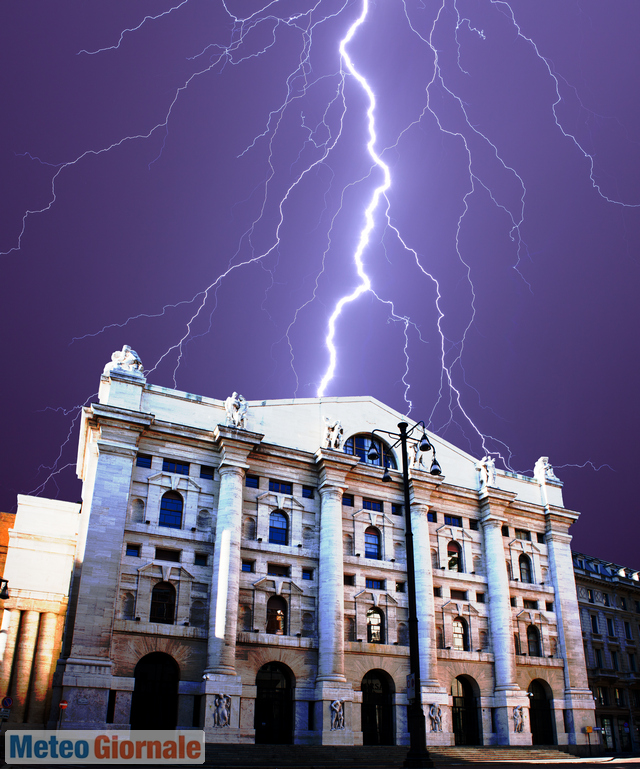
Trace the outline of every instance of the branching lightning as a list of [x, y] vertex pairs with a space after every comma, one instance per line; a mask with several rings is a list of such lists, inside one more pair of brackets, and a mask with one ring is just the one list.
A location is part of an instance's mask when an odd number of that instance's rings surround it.
[[[262, 152], [266, 170], [263, 181], [247, 196], [258, 202], [225, 265], [195, 295], [73, 337], [72, 343], [145, 319], [157, 319], [182, 306], [192, 308], [176, 339], [145, 373], [150, 374], [167, 360], [173, 361], [172, 378], [175, 388], [186, 345], [211, 329], [218, 291], [232, 274], [258, 264], [274, 276], [269, 260], [275, 258], [281, 245], [291, 202], [314, 173], [327, 168], [331, 177], [324, 190], [325, 209], [317, 217], [324, 243], [306, 298], [295, 305], [275, 347], [284, 340], [296, 396], [300, 387], [293, 333], [306, 309], [320, 301], [329, 263], [351, 259], [357, 280], [355, 287], [341, 285], [332, 293], [326, 320], [326, 366], [315, 391], [319, 398], [329, 393], [339, 364], [337, 341], [345, 308], [369, 293], [386, 310], [388, 320], [401, 328], [404, 369], [395, 376], [402, 384], [405, 414], [412, 412], [410, 345], [415, 341], [428, 351], [426, 320], [403, 311], [400, 299], [377, 286], [374, 273], [366, 265], [374, 231], [379, 228], [382, 239], [399, 247], [409, 281], [417, 274], [431, 293], [436, 322], [440, 386], [428, 422], [433, 429], [444, 430], [454, 422], [464, 432], [469, 430], [469, 449], [497, 456], [511, 470], [512, 453], [507, 445], [478, 426], [463, 396], [470, 387], [463, 364], [468, 335], [476, 320], [476, 295], [472, 265], [460, 242], [475, 198], [482, 193], [506, 219], [506, 228], [513, 247], [513, 269], [532, 292], [521, 266], [529, 252], [523, 236], [527, 191], [523, 176], [491, 137], [474, 124], [469, 107], [451, 84], [436, 37], [453, 25], [448, 37], [459, 74], [470, 75], [463, 63], [463, 32], [490, 46], [490, 35], [460, 10], [459, 0], [445, 0], [429, 5], [408, 0], [383, 0], [398, 6], [400, 20], [430, 56], [433, 65], [424, 80], [424, 99], [409, 122], [381, 149], [376, 120], [377, 97], [370, 82], [350, 50], [356, 35], [366, 35], [365, 26], [377, 9], [367, 0], [317, 0], [302, 2], [296, 13], [281, 13], [279, 0], [270, 0], [245, 17], [233, 12], [231, 0], [220, 0], [231, 26], [227, 43], [212, 42], [189, 58], [197, 68], [171, 94], [161, 119], [144, 131], [120, 138], [100, 148], [87, 150], [68, 161], [55, 163], [24, 153], [30, 160], [53, 167], [47, 204], [24, 211], [15, 244], [1, 254], [20, 252], [30, 218], [50, 212], [57, 201], [59, 181], [65, 172], [89, 158], [112, 153], [124, 145], [165, 134], [154, 163], [161, 159], [172, 118], [183, 95], [198, 78], [221, 75], [226, 68], [244, 66], [278, 46], [281, 31], [295, 32], [300, 46], [297, 64], [285, 79], [279, 102], [270, 108], [263, 127], [237, 154], [237, 161]], [[434, 122], [441, 136], [457, 142], [467, 174], [451, 248], [461, 265], [470, 296], [462, 332], [449, 332], [442, 281], [438, 279], [437, 256], [421, 254], [421, 248], [404, 235], [393, 216], [391, 153], [402, 150], [402, 141], [410, 132], [419, 130], [428, 121]], [[366, 135], [361, 138], [361, 148], [368, 157], [369, 168], [341, 186], [333, 208], [328, 199], [336, 173], [331, 161], [344, 140], [345, 124], [352, 110], [349, 83], [355, 82], [366, 99]], [[546, 69], [556, 96], [549, 108], [557, 129], [584, 157], [591, 186], [605, 202], [628, 208], [640, 207], [606, 194], [595, 175], [595, 159], [562, 124], [557, 109], [562, 100], [561, 78], [533, 39], [524, 33], [510, 4], [505, 0], [484, 0], [486, 4], [509, 20], [518, 39], [526, 43]], [[355, 248], [348, 258], [334, 242], [334, 227], [343, 215], [346, 192], [366, 188], [367, 192], [355, 229]], [[343, 35], [335, 44], [335, 70], [316, 74], [312, 62], [314, 39], [322, 25], [344, 18]], [[287, 116], [297, 110], [302, 141], [285, 174], [278, 166], [276, 144]], [[81, 49], [78, 56], [94, 56], [117, 51], [144, 26], [179, 12], [189, 1], [183, 0], [161, 13], [146, 16], [136, 25], [123, 29], [115, 43], [93, 50]], [[304, 110], [322, 85], [328, 92], [316, 123]], [[483, 164], [489, 157], [512, 190], [510, 196], [500, 191]], [[39, 492], [62, 468], [58, 466], [71, 435], [71, 429], [47, 480], [37, 488]], [[268, 230], [268, 245], [255, 246], [256, 233], [260, 225]], [[252, 49], [247, 40], [259, 29], [266, 38]], [[209, 325], [203, 333], [195, 328], [209, 314]], [[443, 111], [437, 98], [445, 99], [449, 110]], [[268, 315], [268, 287], [262, 307]], [[354, 7], [360, 9], [357, 18], [349, 23]], [[580, 464], [602, 470], [590, 461]]]

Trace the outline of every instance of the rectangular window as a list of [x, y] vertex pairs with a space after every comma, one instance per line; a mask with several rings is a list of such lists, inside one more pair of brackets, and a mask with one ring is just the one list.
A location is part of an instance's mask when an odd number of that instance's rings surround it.
[[288, 495], [292, 495], [292, 483], [279, 481], [271, 479], [269, 481], [269, 491], [283, 494]]
[[242, 563], [242, 571], [245, 572], [254, 572], [254, 568], [255, 562], [251, 561], [243, 560]]
[[594, 633], [599, 633], [599, 630], [598, 619], [596, 615], [590, 615], [591, 626], [593, 634]]
[[347, 586], [355, 586], [355, 575], [344, 574], [343, 579], [344, 585]]
[[524, 599], [524, 608], [526, 609], [533, 610], [537, 610], [538, 606], [538, 602], [534, 600], [526, 599]]
[[531, 541], [531, 535], [529, 531], [520, 529], [515, 529], [515, 538], [519, 540], [527, 541]]
[[429, 513], [428, 511], [427, 517], [429, 522], [437, 523], [437, 513], [435, 512], [430, 511]]
[[601, 687], [596, 687], [595, 698], [598, 704], [604, 706], [608, 706], [608, 692], [607, 688]]
[[342, 499], [342, 505], [345, 506], [350, 507], [354, 507], [354, 496], [351, 494], [343, 494]]
[[194, 556], [194, 565], [202, 566], [206, 566], [208, 561], [208, 555], [205, 553], [200, 553], [196, 552]]
[[201, 465], [200, 472], [200, 478], [206, 479], [213, 480], [214, 476], [214, 472], [215, 468], [211, 466]]
[[126, 543], [126, 548], [125, 555], [135, 557], [140, 557], [141, 551], [141, 545], [138, 544]]
[[406, 589], [406, 583], [404, 582], [396, 582], [396, 592], [401, 593], [405, 593]]
[[554, 602], [552, 601], [547, 601], [546, 604], [546, 611], [549, 612], [553, 612], [554, 610]]
[[167, 472], [185, 475], [189, 475], [189, 464], [178, 460], [163, 459], [163, 472]]
[[469, 519], [469, 526], [470, 530], [478, 531], [478, 520], [476, 519]]
[[466, 591], [451, 589], [450, 592], [450, 597], [454, 600], [467, 600], [467, 593]]
[[281, 564], [268, 563], [267, 567], [267, 571], [268, 575], [272, 576], [276, 576], [289, 577], [289, 567]]
[[620, 608], [624, 610], [626, 610], [627, 606], [626, 603], [626, 599], [623, 597], [622, 597], [618, 600], [620, 600]]
[[543, 544], [545, 543], [545, 537], [544, 533], [537, 532], [536, 534], [537, 540], [538, 543]]
[[314, 498], [314, 488], [310, 486], [303, 486], [302, 489], [302, 496], [303, 498], [312, 499]]
[[485, 602], [485, 593], [483, 592], [477, 592], [476, 595], [476, 602], [484, 604]]
[[629, 622], [625, 621], [624, 623], [625, 635], [626, 639], [631, 640], [632, 640], [632, 634], [631, 627]]
[[155, 559], [160, 560], [174, 562], [180, 562], [181, 551], [157, 547], [155, 551]]
[[624, 690], [620, 688], [615, 688], [615, 705], [622, 708], [625, 704]]
[[610, 599], [608, 594], [607, 593], [603, 593], [603, 603], [605, 607], [609, 607], [610, 605]]
[[259, 488], [259, 477], [254, 475], [245, 475], [245, 487], [250, 488]]
[[615, 633], [614, 620], [611, 618], [607, 618], [606, 622], [607, 626], [608, 635], [611, 637], [615, 637]]
[[636, 600], [635, 603], [635, 609], [636, 613], [640, 613], [640, 600]]
[[444, 514], [444, 521], [445, 525], [460, 527], [462, 527], [462, 521], [461, 517], [448, 515]]
[[511, 596], [510, 599], [510, 603], [511, 607], [517, 607], [517, 601], [515, 596]]
[[617, 671], [619, 670], [619, 664], [618, 655], [617, 651], [610, 651], [612, 668]]
[[366, 587], [370, 589], [375, 589], [380, 590], [384, 589], [384, 580], [379, 580], [368, 578], [366, 578]]
[[151, 468], [152, 464], [152, 456], [144, 454], [138, 454], [136, 460], [136, 466], [146, 468]]
[[590, 603], [594, 603], [594, 594], [593, 590], [589, 589], [587, 591], [587, 596], [588, 600]]
[[314, 576], [314, 572], [313, 569], [309, 568], [303, 568], [302, 571], [302, 579], [305, 580], [313, 580]]
[[629, 666], [629, 670], [632, 672], [636, 672], [637, 670], [636, 656], [633, 652], [628, 655]]
[[596, 666], [599, 668], [603, 668], [603, 656], [602, 649], [598, 648], [594, 649], [595, 654], [595, 658]]
[[434, 597], [442, 597], [442, 588], [440, 587], [435, 587], [435, 585], [433, 589]]
[[509, 537], [509, 528], [507, 525], [503, 525], [501, 528], [501, 532], [503, 537]]
[[391, 511], [393, 515], [397, 515], [399, 516], [403, 514], [403, 507], [401, 504], [393, 503], [391, 505]]
[[383, 505], [382, 501], [363, 498], [363, 509], [378, 512], [383, 512]]

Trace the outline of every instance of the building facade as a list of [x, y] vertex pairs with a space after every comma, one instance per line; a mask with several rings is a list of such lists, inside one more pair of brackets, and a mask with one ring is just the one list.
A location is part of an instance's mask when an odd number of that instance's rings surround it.
[[608, 752], [626, 752], [640, 750], [640, 572], [580, 553], [574, 553], [573, 558], [588, 678], [596, 705], [596, 718], [598, 730], [593, 736], [594, 743], [599, 744]]
[[[223, 401], [147, 384], [137, 355], [125, 347], [104, 370], [98, 402], [84, 410], [78, 459], [87, 525], [80, 578], [54, 682], [52, 723], [61, 698], [68, 702], [63, 725], [69, 728], [204, 728], [209, 742], [293, 742], [303, 744], [407, 744], [408, 605], [405, 517], [409, 512], [413, 531], [421, 684], [429, 744], [586, 744], [585, 727], [594, 725], [594, 701], [587, 682], [568, 530], [578, 515], [563, 508], [561, 485], [543, 457], [533, 478], [502, 472], [430, 434], [443, 475], [430, 475], [427, 461], [411, 443], [410, 512], [404, 509], [400, 452], [371, 433], [375, 428], [395, 432], [403, 416], [378, 401], [364, 397], [247, 402], [236, 394]], [[382, 483], [383, 465], [388, 466], [391, 482]]]

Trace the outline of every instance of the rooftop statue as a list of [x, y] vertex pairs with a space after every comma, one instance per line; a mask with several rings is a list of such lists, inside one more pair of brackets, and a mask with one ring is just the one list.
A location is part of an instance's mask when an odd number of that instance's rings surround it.
[[116, 351], [112, 354], [110, 362], [104, 368], [103, 374], [108, 375], [115, 370], [120, 370], [135, 376], [144, 377], [144, 372], [143, 365], [139, 356], [129, 345], [124, 345], [121, 351]]

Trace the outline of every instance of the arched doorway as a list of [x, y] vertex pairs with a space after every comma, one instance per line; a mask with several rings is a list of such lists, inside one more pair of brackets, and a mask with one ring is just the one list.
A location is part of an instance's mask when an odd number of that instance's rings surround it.
[[392, 678], [384, 671], [377, 668], [366, 673], [361, 682], [362, 695], [361, 718], [364, 745], [394, 745], [394, 718], [392, 696], [395, 690]]
[[451, 689], [452, 701], [452, 713], [453, 729], [456, 745], [480, 745], [479, 724], [479, 717], [477, 701], [471, 679], [466, 676], [458, 676], [453, 682]]
[[552, 720], [551, 705], [550, 701], [552, 694], [548, 689], [548, 685], [539, 679], [535, 679], [531, 683], [528, 689], [530, 704], [530, 722], [533, 745], [550, 745], [555, 744], [555, 740]]
[[179, 666], [171, 656], [160, 652], [155, 652], [147, 655], [138, 662], [134, 670], [135, 686], [131, 702], [130, 721], [132, 729], [153, 729], [174, 730], [177, 725], [178, 685], [180, 678]]
[[293, 732], [293, 708], [292, 697], [295, 680], [292, 671], [286, 666], [276, 661], [265, 665], [259, 670], [256, 679], [257, 694], [256, 692], [254, 724], [256, 744], [292, 744]]

